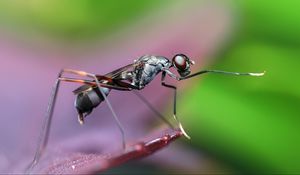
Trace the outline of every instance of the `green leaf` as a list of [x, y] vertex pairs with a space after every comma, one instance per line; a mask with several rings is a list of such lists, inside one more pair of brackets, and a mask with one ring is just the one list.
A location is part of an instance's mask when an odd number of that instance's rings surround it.
[[[300, 87], [297, 75], [297, 71], [300, 65], [298, 59], [299, 51], [287, 48], [283, 48], [256, 41], [249, 42], [241, 42], [232, 50], [225, 54], [225, 59], [219, 62], [217, 68], [230, 71], [251, 72], [266, 70], [267, 74], [263, 77], [242, 77], [210, 74], [204, 75], [202, 83], [196, 83], [191, 90], [184, 94], [183, 98], [179, 99], [179, 113], [190, 132], [193, 144], [228, 162], [246, 172], [259, 172], [264, 171], [278, 173], [295, 173], [300, 171], [299, 163], [300, 161], [300, 126], [300, 108]], [[199, 79], [193, 81], [198, 82]]]

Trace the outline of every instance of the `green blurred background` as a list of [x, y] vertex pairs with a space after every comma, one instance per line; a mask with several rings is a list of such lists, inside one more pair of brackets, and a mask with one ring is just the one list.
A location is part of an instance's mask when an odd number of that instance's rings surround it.
[[[300, 64], [300, 1], [292, 0], [279, 1], [257, 0], [237, 0], [235, 1], [223, 1], [219, 3], [231, 7], [236, 16], [232, 17], [237, 21], [233, 27], [234, 34], [228, 37], [228, 42], [221, 47], [214, 55], [215, 59], [205, 66], [212, 69], [233, 70], [242, 72], [249, 71], [266, 71], [266, 75], [260, 78], [238, 77], [226, 77], [222, 75], [208, 75], [196, 80], [189, 86], [190, 90], [180, 92], [178, 105], [182, 121], [192, 137], [192, 141], [184, 141], [186, 145], [211, 156], [216, 163], [223, 166], [216, 166], [221, 172], [223, 167], [231, 172], [248, 172], [255, 173], [259, 172], [293, 174], [300, 174], [300, 83], [298, 75]], [[118, 1], [114, 0], [108, 1], [79, 0], [73, 1], [67, 0], [0, 1], [1, 24], [14, 31], [25, 34], [30, 36], [37, 33], [66, 42], [86, 43], [98, 39], [116, 31], [120, 28], [130, 24], [155, 8], [164, 8], [179, 1], [142, 1], [134, 0]]]
[[227, 70], [234, 69], [239, 71], [250, 70], [266, 70], [266, 76], [258, 79], [241, 77], [227, 78], [215, 75], [205, 76], [199, 85], [194, 85], [193, 90], [181, 100], [185, 116], [190, 116], [185, 122], [190, 122], [188, 127], [192, 129], [192, 137], [197, 139], [196, 145], [237, 166], [247, 172], [257, 173], [262, 171], [270, 173], [300, 174], [300, 106], [299, 95], [300, 91], [299, 70], [300, 62], [299, 58], [300, 54], [300, 10], [300, 1], [268, 1], [248, 0], [238, 2], [236, 7], [240, 10], [239, 29], [232, 41], [218, 55], [218, 60], [210, 67]]

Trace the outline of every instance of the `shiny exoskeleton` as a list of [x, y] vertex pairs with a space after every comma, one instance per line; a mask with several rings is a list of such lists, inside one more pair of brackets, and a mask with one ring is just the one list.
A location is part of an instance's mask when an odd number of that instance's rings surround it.
[[166, 58], [161, 56], [150, 56], [147, 55], [143, 56], [134, 62], [138, 65], [136, 66], [135, 66], [133, 71], [128, 74], [131, 74], [132, 76], [132, 83], [130, 83], [138, 89], [142, 89], [153, 80], [156, 76], [158, 74], [163, 70], [165, 69], [169, 69], [172, 65], [170, 61]]
[[[85, 85], [79, 88], [86, 88], [86, 89], [77, 94], [77, 96], [74, 104], [77, 110], [79, 116], [78, 117], [80, 123], [83, 124], [84, 118], [85, 117], [91, 113], [93, 109], [97, 107], [103, 100], [104, 102], [104, 98], [101, 93], [98, 87], [88, 87], [87, 89]], [[108, 93], [109, 95], [110, 89], [101, 87], [102, 91], [104, 92], [107, 97]]]
[[[83, 71], [71, 69], [62, 69], [59, 73], [54, 85], [45, 116], [44, 122], [37, 145], [37, 147], [34, 158], [28, 167], [26, 172], [31, 172], [31, 168], [32, 170], [38, 162], [40, 157], [45, 149], [48, 140], [51, 122], [52, 120], [56, 99], [61, 82], [68, 82], [85, 84], [73, 91], [76, 96], [75, 105], [78, 115], [78, 120], [82, 125], [85, 117], [91, 113], [93, 109], [103, 102], [105, 100], [122, 135], [122, 143], [124, 150], [126, 146], [124, 129], [107, 97], [112, 89], [126, 91], [131, 91], [135, 94], [159, 117], [167, 124], [174, 129], [173, 125], [148, 102], [146, 98], [145, 98], [135, 90], [141, 90], [147, 85], [161, 72], [161, 85], [174, 91], [173, 105], [173, 117], [177, 122], [178, 126], [182, 133], [186, 138], [190, 138], [183, 128], [183, 127], [176, 114], [176, 95], [177, 90], [176, 86], [166, 83], [165, 80], [166, 74], [178, 81], [187, 79], [206, 73], [215, 73], [235, 75], [240, 75], [261, 76], [265, 73], [246, 73], [228, 72], [216, 70], [204, 70], [191, 74], [190, 66], [195, 63], [183, 54], [176, 54], [171, 61], [167, 58], [162, 56], [157, 56], [145, 55], [134, 61], [134, 63], [130, 64], [103, 75], [94, 74]], [[82, 77], [80, 78], [74, 78], [63, 75], [67, 73]], [[177, 71], [179, 75], [173, 74], [171, 70], [172, 66]]]
[[[134, 61], [134, 63], [131, 69], [125, 70], [119, 75], [114, 77], [114, 79], [121, 80], [125, 80], [129, 81], [131, 85], [131, 89], [135, 89], [140, 90], [144, 88], [148, 84], [156, 77], [156, 75], [163, 71], [168, 71], [172, 66], [176, 67], [180, 75], [185, 76], [190, 73], [190, 64], [193, 64], [193, 61], [190, 61], [188, 57], [182, 54], [178, 54], [173, 58], [172, 62], [168, 59], [166, 57], [160, 56], [145, 55]], [[82, 123], [84, 118], [92, 112], [93, 108], [97, 107], [104, 99], [98, 88], [99, 87], [92, 87], [87, 85], [83, 85], [73, 92], [79, 92], [75, 101], [75, 106], [78, 112], [79, 116], [79, 122]], [[106, 96], [110, 93], [110, 89], [101, 87]]]

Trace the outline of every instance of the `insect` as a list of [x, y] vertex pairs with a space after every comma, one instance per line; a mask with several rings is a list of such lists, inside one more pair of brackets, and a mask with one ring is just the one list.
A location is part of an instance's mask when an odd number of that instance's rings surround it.
[[[104, 101], [106, 102], [119, 129], [122, 136], [122, 144], [125, 149], [125, 132], [107, 96], [108, 96], [111, 90], [132, 91], [153, 111], [164, 121], [171, 127], [174, 129], [170, 123], [157, 111], [153, 107], [138, 91], [142, 89], [150, 83], [157, 75], [161, 73], [161, 85], [174, 91], [173, 116], [178, 125], [179, 128], [186, 138], [191, 139], [185, 131], [176, 114], [176, 98], [177, 90], [176, 86], [166, 83], [165, 79], [167, 75], [179, 81], [188, 79], [206, 73], [215, 73], [237, 75], [261, 76], [265, 73], [248, 73], [228, 72], [216, 70], [204, 70], [191, 74], [190, 67], [196, 63], [184, 54], [176, 54], [172, 60], [162, 56], [145, 55], [134, 61], [133, 63], [120, 68], [104, 75], [100, 75], [71, 69], [62, 69], [59, 73], [53, 88], [48, 105], [44, 123], [37, 143], [37, 147], [34, 158], [29, 167], [30, 170], [36, 165], [47, 144], [49, 132], [57, 95], [60, 84], [60, 82], [70, 82], [82, 84], [82, 85], [73, 91], [76, 96], [75, 105], [78, 115], [78, 120], [80, 124], [83, 124], [85, 119], [93, 110], [95, 108]], [[77, 75], [84, 78], [77, 79], [64, 76], [67, 73]], [[174, 68], [178, 74], [172, 73], [171, 68]]]

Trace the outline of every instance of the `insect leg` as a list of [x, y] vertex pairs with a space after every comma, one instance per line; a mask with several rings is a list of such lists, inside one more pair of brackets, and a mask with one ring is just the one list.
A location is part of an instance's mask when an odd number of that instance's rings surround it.
[[51, 120], [52, 122], [54, 108], [55, 106], [56, 99], [60, 85], [61, 80], [62, 81], [79, 83], [88, 84], [92, 83], [90, 82], [92, 81], [81, 79], [74, 79], [70, 78], [62, 77], [62, 74], [65, 72], [63, 71], [64, 70], [60, 71], [53, 87], [47, 107], [47, 109], [41, 130], [40, 129], [40, 134], [38, 138], [37, 145], [35, 153], [33, 160], [29, 165], [26, 170], [26, 172], [29, 172], [35, 167], [43, 153], [47, 145], [50, 132]]
[[58, 77], [55, 82], [54, 86], [53, 86], [49, 101], [47, 106], [47, 110], [45, 116], [45, 117], [40, 133], [39, 138], [38, 136], [37, 146], [34, 157], [33, 161], [31, 162], [26, 171], [29, 172], [31, 171], [38, 162], [40, 157], [42, 154], [47, 144], [50, 128], [52, 118], [55, 104], [60, 82], [59, 78], [61, 77], [62, 73], [61, 71], [58, 75]]
[[[123, 127], [116, 114], [112, 107], [111, 103], [110, 102], [101, 88], [101, 85], [96, 75], [94, 74], [89, 73], [82, 71], [75, 70], [71, 69], [63, 69], [63, 72], [66, 72], [79, 75], [80, 76], [84, 76], [89, 77], [94, 79], [97, 85], [99, 90], [104, 98], [113, 116], [114, 120], [115, 120], [120, 131], [122, 136], [122, 144], [124, 150], [126, 148], [125, 137], [125, 133]], [[102, 76], [103, 77], [109, 79], [108, 77]]]
[[229, 75], [242, 76], [262, 76], [266, 73], [265, 72], [257, 73], [243, 73], [235, 72], [231, 72], [216, 70], [202, 70], [204, 71], [200, 71], [190, 75], [184, 77], [180, 77], [179, 80], [183, 80], [191, 78], [205, 73], [212, 73], [225, 74]]
[[[60, 71], [53, 87], [52, 90], [45, 115], [45, 118], [43, 122], [42, 129], [41, 127], [39, 138], [38, 136], [37, 146], [34, 157], [33, 161], [31, 162], [26, 171], [30, 172], [38, 162], [42, 154], [45, 149], [48, 142], [49, 135], [50, 131], [51, 121], [52, 121], [53, 113], [57, 96], [60, 84], [60, 83], [62, 80], [61, 78], [63, 71]], [[78, 78], [78, 82], [83, 82], [86, 80], [79, 80]]]
[[133, 90], [132, 92], [139, 98], [140, 98], [140, 100], [144, 102], [149, 108], [150, 109], [155, 113], [157, 117], [158, 117], [167, 124], [170, 128], [174, 129], [173, 125], [158, 111], [157, 111], [145, 97], [137, 91]]
[[190, 139], [190, 137], [185, 131], [183, 128], [182, 124], [181, 123], [176, 115], [176, 104], [177, 98], [176, 100], [177, 94], [177, 88], [175, 86], [171, 85], [165, 83], [165, 80], [166, 72], [162, 72], [161, 85], [174, 90], [174, 96], [173, 111], [173, 116], [176, 121], [178, 124], [181, 131], [184, 135], [186, 138]]
[[104, 99], [106, 102], [113, 116], [113, 118], [114, 118], [121, 133], [122, 137], [122, 144], [124, 150], [126, 148], [125, 137], [125, 133], [123, 127], [116, 114], [112, 107], [111, 103], [110, 102], [101, 88], [101, 86], [99, 82], [99, 81], [95, 75], [93, 75], [93, 76], [95, 80], [99, 90], [104, 98]]

